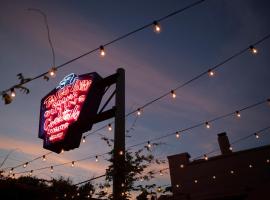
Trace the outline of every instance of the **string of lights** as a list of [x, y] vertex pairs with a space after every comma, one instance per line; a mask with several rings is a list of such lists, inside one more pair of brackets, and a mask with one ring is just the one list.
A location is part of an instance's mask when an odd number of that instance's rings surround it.
[[[177, 98], [176, 91], [182, 88], [199, 79], [205, 75], [207, 75], [211, 77], [215, 76], [215, 71], [219, 68], [223, 66], [230, 61], [238, 57], [247, 51], [249, 51], [254, 55], [258, 54], [258, 49], [254, 47], [270, 38], [270, 34], [267, 34], [267, 35], [258, 40], [251, 45], [249, 45], [231, 55], [215, 65], [202, 72], [190, 79], [180, 84], [173, 89], [172, 89], [156, 98], [146, 103], [140, 107], [126, 114], [125, 117], [127, 117], [135, 113], [139, 116], [143, 114], [142, 113], [143, 109], [169, 95], [173, 98]], [[84, 136], [84, 139], [90, 135], [94, 134], [107, 127], [111, 127], [111, 124], [115, 122], [113, 121], [112, 120], [109, 124], [102, 126], [96, 130], [93, 131], [88, 133]]]
[[[211, 126], [209, 125], [214, 122], [225, 118], [230, 116], [234, 116], [238, 118], [240, 118], [239, 113], [255, 107], [263, 104], [266, 102], [270, 103], [269, 99], [261, 101], [260, 101], [250, 105], [241, 108], [236, 111], [230, 112], [226, 114], [216, 117], [206, 121], [201, 122], [192, 126], [183, 129], [179, 129], [177, 132], [170, 133], [145, 141], [129, 146], [127, 149], [129, 149], [142, 145], [147, 145], [148, 148], [152, 148], [154, 140], [155, 141], [156, 141], [169, 137], [174, 136], [178, 139], [181, 137], [179, 136], [187, 133], [187, 131], [197, 128], [201, 126], [205, 126], [208, 130]], [[81, 161], [90, 159], [95, 158], [96, 163], [97, 162], [99, 157], [110, 153], [110, 151], [101, 154], [91, 155], [84, 158], [59, 164], [44, 167], [35, 169], [36, 170], [31, 170], [14, 173], [15, 174], [31, 173], [31, 171], [37, 171], [47, 169], [51, 169], [51, 172], [53, 172], [54, 167], [62, 166], [64, 165], [71, 164], [71, 166], [74, 166], [76, 162], [80, 162]], [[15, 168], [11, 168], [9, 173], [12, 174], [14, 169]], [[123, 151], [120, 151], [119, 154], [123, 155]], [[27, 165], [26, 164], [25, 166], [26, 162], [24, 166], [25, 169]]]
[[[207, 0], [200, 0], [195, 2], [194, 2], [184, 7], [166, 15], [158, 19], [157, 19], [150, 23], [148, 23], [138, 28], [120, 36], [100, 46], [78, 56], [58, 66], [53, 66], [47, 71], [35, 77], [26, 79], [22, 79], [20, 83], [14, 85], [8, 89], [2, 91], [1, 94], [6, 104], [9, 104], [16, 95], [15, 89], [22, 88], [26, 84], [30, 82], [43, 77], [45, 80], [49, 80], [49, 77], [54, 78], [56, 75], [57, 70], [66, 66], [71, 63], [80, 59], [90, 54], [94, 53], [98, 51], [100, 52], [100, 56], [103, 57], [106, 55], [105, 47], [109, 46], [134, 34], [147, 28], [152, 27], [156, 33], [160, 33], [161, 29], [160, 22], [167, 20], [167, 19], [172, 17], [183, 12], [196, 6], [202, 3]], [[29, 89], [28, 92], [26, 93], [29, 93]]]

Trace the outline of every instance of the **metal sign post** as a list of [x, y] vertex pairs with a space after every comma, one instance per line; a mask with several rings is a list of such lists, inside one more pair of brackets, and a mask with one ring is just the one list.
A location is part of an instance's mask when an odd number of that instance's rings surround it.
[[124, 190], [123, 190], [125, 186], [125, 73], [124, 69], [118, 69], [117, 72], [116, 89], [115, 104], [116, 108], [115, 115], [115, 129], [114, 140], [113, 163], [114, 168], [113, 166], [114, 171], [113, 176], [113, 199], [115, 200], [119, 200], [124, 199]]

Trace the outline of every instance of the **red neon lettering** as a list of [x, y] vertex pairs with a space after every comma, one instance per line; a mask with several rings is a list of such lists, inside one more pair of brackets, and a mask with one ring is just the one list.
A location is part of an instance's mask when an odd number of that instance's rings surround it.
[[45, 122], [44, 123], [44, 132], [48, 135], [51, 142], [58, 141], [64, 138], [66, 132], [70, 124], [78, 119], [82, 106], [81, 106], [85, 101], [88, 90], [92, 83], [92, 80], [76, 80], [74, 84], [66, 86], [56, 92], [56, 94], [50, 95], [44, 102], [44, 106], [46, 110], [44, 113]]

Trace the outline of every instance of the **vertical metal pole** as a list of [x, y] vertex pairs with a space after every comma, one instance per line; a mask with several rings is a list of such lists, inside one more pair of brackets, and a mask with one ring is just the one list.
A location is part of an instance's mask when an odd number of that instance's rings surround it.
[[115, 124], [114, 145], [114, 151], [113, 156], [114, 160], [113, 163], [114, 167], [113, 180], [113, 199], [116, 200], [120, 200], [124, 199], [122, 194], [124, 190], [123, 184], [125, 183], [125, 165], [124, 167], [125, 159], [125, 70], [121, 68], [120, 67], [117, 71], [116, 91], [115, 102], [116, 109], [115, 118]]

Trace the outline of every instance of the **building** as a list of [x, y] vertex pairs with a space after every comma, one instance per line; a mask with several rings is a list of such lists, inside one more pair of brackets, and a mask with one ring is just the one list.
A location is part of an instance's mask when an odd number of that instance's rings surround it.
[[222, 155], [211, 157], [206, 157], [202, 159], [191, 161], [189, 153], [184, 153], [168, 156], [173, 196], [171, 199], [176, 200], [256, 200], [263, 200], [270, 199], [270, 145], [236, 152], [231, 151], [229, 140], [225, 132], [218, 135], [218, 141]]

